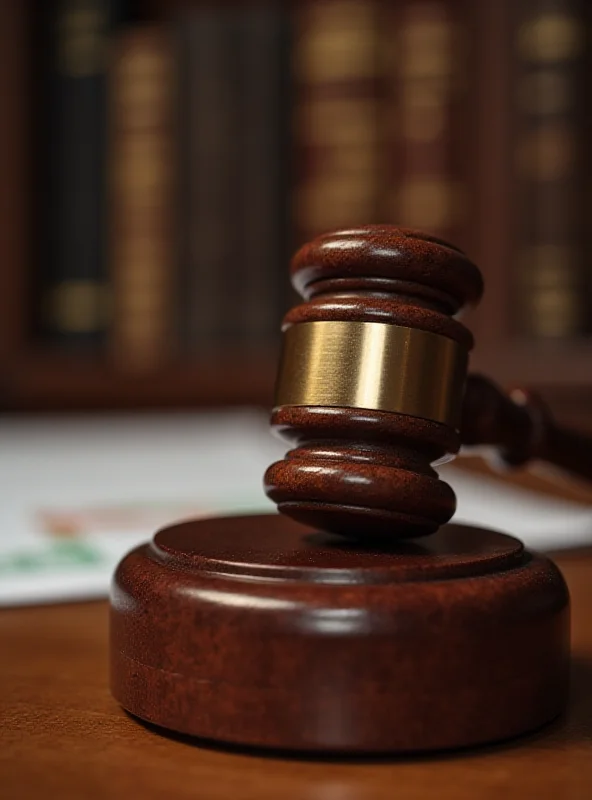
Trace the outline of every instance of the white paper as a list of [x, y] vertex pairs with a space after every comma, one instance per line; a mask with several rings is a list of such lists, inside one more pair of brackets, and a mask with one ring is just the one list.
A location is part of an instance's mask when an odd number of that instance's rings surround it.
[[225, 413], [103, 417], [71, 419], [3, 420], [0, 424], [0, 606], [106, 596], [114, 568], [124, 553], [152, 536], [156, 528], [182, 518], [248, 511], [273, 511], [273, 504], [263, 495], [262, 476], [266, 467], [286, 450], [271, 436], [266, 416], [260, 412], [242, 411]]
[[[158, 527], [185, 517], [208, 516], [219, 513], [270, 512], [275, 508], [263, 493], [262, 476], [269, 463], [282, 457], [287, 447], [269, 433], [267, 414], [246, 410], [217, 413], [24, 419], [4, 418], [0, 423], [0, 606], [106, 597], [113, 571], [121, 556], [137, 544], [150, 538]], [[446, 466], [441, 473], [453, 486], [458, 496], [457, 520], [514, 533], [535, 549], [552, 549], [592, 543], [592, 509], [514, 488]]]
[[496, 479], [486, 477], [450, 466], [440, 469], [440, 476], [452, 486], [457, 496], [457, 508], [454, 521], [490, 528], [516, 536], [521, 539], [532, 549], [546, 551], [592, 545], [592, 507], [523, 489]]

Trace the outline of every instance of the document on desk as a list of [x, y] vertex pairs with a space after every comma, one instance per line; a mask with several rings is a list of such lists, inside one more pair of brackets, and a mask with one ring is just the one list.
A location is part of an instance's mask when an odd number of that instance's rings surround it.
[[[157, 528], [183, 518], [249, 512], [273, 512], [275, 506], [263, 495], [262, 476], [269, 463], [282, 457], [287, 447], [270, 434], [266, 415], [256, 410], [186, 414], [17, 419], [5, 417], [0, 423], [0, 606], [80, 600], [107, 596], [113, 571], [120, 558], [134, 546], [149, 539]], [[513, 533], [535, 549], [546, 550], [592, 544], [592, 507], [546, 497], [448, 466], [443, 469], [443, 477], [452, 484], [459, 500], [456, 520]]]

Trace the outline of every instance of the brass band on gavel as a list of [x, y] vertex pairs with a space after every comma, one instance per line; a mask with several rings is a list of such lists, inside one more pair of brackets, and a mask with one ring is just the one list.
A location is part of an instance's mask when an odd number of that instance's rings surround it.
[[276, 392], [276, 407], [289, 405], [306, 406], [348, 407], [392, 412], [431, 420], [459, 428], [463, 387], [467, 369], [468, 354], [457, 342], [444, 336], [413, 328], [374, 322], [316, 321], [292, 325], [285, 332]]

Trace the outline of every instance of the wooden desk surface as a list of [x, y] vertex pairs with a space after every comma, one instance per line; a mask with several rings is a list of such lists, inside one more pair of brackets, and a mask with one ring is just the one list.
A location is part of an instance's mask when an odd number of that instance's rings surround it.
[[570, 586], [573, 604], [573, 684], [571, 704], [567, 717], [536, 735], [496, 747], [434, 757], [353, 761], [302, 760], [198, 746], [183, 739], [162, 735], [128, 717], [110, 696], [107, 683], [107, 605], [102, 603], [0, 611], [0, 796], [5, 800], [36, 798], [163, 798], [222, 798], [264, 800], [349, 800], [353, 798], [419, 798], [430, 796], [460, 800], [491, 797], [583, 800], [592, 797], [592, 552], [580, 554], [565, 554], [556, 559]]

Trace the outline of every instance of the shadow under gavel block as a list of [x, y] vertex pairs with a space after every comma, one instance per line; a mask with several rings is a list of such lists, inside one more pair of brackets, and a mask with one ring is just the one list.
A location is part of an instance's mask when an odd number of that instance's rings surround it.
[[[284, 459], [268, 468], [264, 486], [282, 514], [217, 518], [180, 523], [159, 531], [152, 542], [134, 550], [118, 565], [111, 598], [111, 683], [114, 696], [128, 711], [145, 720], [176, 731], [228, 743], [303, 751], [364, 753], [421, 751], [461, 747], [503, 739], [537, 728], [560, 714], [566, 702], [569, 659], [569, 598], [563, 578], [551, 561], [526, 550], [518, 540], [506, 534], [448, 523], [456, 505], [453, 492], [433, 467], [453, 457], [460, 447], [467, 408], [473, 414], [483, 386], [465, 381], [472, 336], [456, 317], [465, 305], [477, 302], [483, 289], [478, 269], [456, 248], [416, 232], [387, 226], [368, 226], [320, 237], [299, 251], [292, 264], [292, 281], [305, 300], [284, 319], [284, 346], [271, 425], [293, 446]], [[536, 415], [521, 407], [511, 418], [520, 422], [522, 452], [528, 443], [542, 440]], [[491, 413], [491, 391], [486, 386], [487, 414]]]

